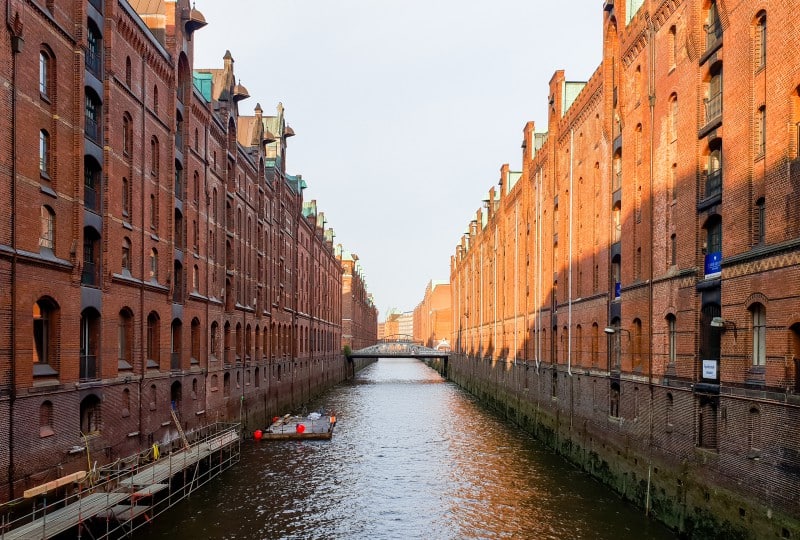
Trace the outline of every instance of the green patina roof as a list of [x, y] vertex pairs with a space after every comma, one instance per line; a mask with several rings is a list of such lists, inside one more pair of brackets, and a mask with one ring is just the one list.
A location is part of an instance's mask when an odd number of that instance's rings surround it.
[[563, 104], [562, 117], [568, 111], [582, 90], [586, 86], [586, 82], [565, 82], [563, 86]]
[[197, 72], [196, 70], [193, 74], [193, 83], [195, 87], [201, 94], [208, 103], [212, 102], [212, 82], [213, 76], [211, 73]]

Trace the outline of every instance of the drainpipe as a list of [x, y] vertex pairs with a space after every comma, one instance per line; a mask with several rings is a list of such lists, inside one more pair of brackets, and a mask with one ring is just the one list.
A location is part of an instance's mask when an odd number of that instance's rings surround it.
[[519, 207], [518, 203], [515, 203], [515, 255], [514, 278], [514, 365], [517, 365], [517, 352], [518, 348], [517, 339], [517, 332], [519, 311], [518, 310], [518, 257], [519, 253], [518, 244], [518, 213]]
[[139, 375], [138, 410], [138, 427], [140, 444], [143, 436], [143, 421], [142, 398], [143, 386], [145, 378], [147, 358], [146, 335], [146, 325], [147, 317], [144, 312], [145, 278], [145, 260], [147, 253], [145, 247], [145, 231], [147, 227], [145, 219], [145, 207], [146, 199], [145, 195], [146, 175], [145, 171], [146, 156], [145, 152], [146, 140], [146, 98], [149, 94], [146, 85], [146, 73], [147, 69], [146, 58], [142, 55], [141, 62], [141, 86], [143, 95], [140, 108], [142, 126], [140, 133], [140, 167], [141, 173], [140, 206], [141, 239], [140, 276], [140, 292], [139, 296], [140, 306], [139, 312], [142, 341], [145, 345], [143, 349], [144, 354], [141, 354], [141, 366]]
[[535, 361], [537, 374], [538, 374], [541, 361], [541, 339], [542, 319], [541, 300], [540, 296], [542, 291], [542, 244], [541, 240], [542, 228], [542, 218], [541, 214], [542, 204], [541, 197], [542, 199], [542, 171], [540, 166], [538, 173], [537, 194], [537, 226], [536, 243], [537, 241], [536, 286], [537, 317], [536, 324], [537, 329], [536, 336], [536, 356]]
[[567, 372], [570, 377], [572, 376], [571, 367], [572, 343], [571, 337], [572, 335], [572, 279], [573, 263], [572, 259], [573, 255], [573, 168], [574, 130], [570, 130], [570, 152], [569, 175], [569, 237], [568, 286], [568, 331]]
[[[654, 112], [656, 99], [655, 88], [655, 49], [654, 45], [655, 31], [653, 21], [647, 13], [649, 61], [649, 109], [650, 131], [649, 166], [649, 221], [650, 229], [649, 270], [648, 291], [649, 295], [648, 310], [649, 323], [648, 328], [648, 383], [650, 395], [650, 402], [649, 437], [648, 452], [652, 451], [654, 436], [653, 415], [654, 397], [653, 374], [653, 303], [654, 293], [653, 289], [654, 269], [654, 201]], [[652, 461], [648, 466], [648, 475], [645, 510], [645, 514], [649, 516], [650, 506], [651, 474]]]
[[493, 359], [497, 357], [497, 349], [498, 345], [497, 336], [497, 259], [498, 237], [498, 227], [496, 223], [494, 238], [494, 256], [493, 289], [493, 344]]
[[16, 334], [17, 299], [16, 290], [17, 266], [16, 225], [16, 190], [17, 170], [16, 103], [17, 85], [16, 81], [17, 69], [17, 56], [22, 50], [24, 42], [21, 35], [17, 35], [11, 21], [11, 13], [10, 0], [6, 0], [6, 25], [10, 35], [12, 57], [11, 94], [11, 210], [9, 214], [10, 222], [11, 262], [11, 288], [10, 292], [11, 300], [10, 329], [11, 342], [10, 359], [9, 417], [8, 432], [9, 458], [8, 471], [9, 499], [14, 500], [14, 473], [15, 469], [14, 450], [14, 409], [16, 397], [16, 363], [17, 359]]

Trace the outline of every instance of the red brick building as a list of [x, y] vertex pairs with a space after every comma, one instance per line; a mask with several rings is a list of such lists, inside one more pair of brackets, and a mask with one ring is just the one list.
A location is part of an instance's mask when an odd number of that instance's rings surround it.
[[343, 249], [339, 244], [336, 251], [342, 270], [342, 348], [348, 347], [352, 350], [357, 350], [376, 344], [378, 337], [378, 312], [372, 296], [368, 291], [367, 286], [358, 255]]
[[427, 285], [423, 299], [413, 311], [413, 333], [414, 341], [419, 342], [428, 347], [435, 348], [440, 345], [449, 346], [452, 334], [451, 288], [449, 282], [432, 280]]
[[[492, 187], [458, 246], [451, 262], [454, 350], [464, 352], [466, 364], [450, 361], [450, 374], [478, 373], [493, 383], [492, 392], [534, 419], [553, 444], [676, 528], [702, 535], [707, 514], [756, 536], [797, 537], [800, 457], [798, 358], [800, 354], [800, 159], [800, 64], [796, 45], [800, 39], [796, 2], [715, 0], [696, 1], [610, 0], [603, 3], [603, 61], [587, 82], [571, 82], [558, 70], [550, 81], [548, 125], [541, 131], [531, 122], [524, 129], [522, 172], [501, 169], [499, 187]], [[648, 478], [647, 486], [631, 487], [631, 479]]]
[[23, 488], [85, 466], [87, 449], [100, 463], [136, 452], [142, 446], [176, 438], [169, 408], [175, 407], [186, 430], [222, 419], [261, 425], [268, 416], [305, 401], [316, 391], [341, 379], [346, 372], [341, 353], [341, 267], [334, 253], [331, 234], [313, 206], [303, 207], [303, 178], [286, 174], [286, 140], [294, 134], [285, 121], [282, 105], [269, 117], [256, 105], [252, 116], [240, 115], [240, 103], [250, 96], [236, 80], [233, 57], [227, 52], [220, 69], [194, 69], [193, 43], [206, 21], [186, 0], [57, 0], [39, 1], [4, 0], [0, 50], [0, 148], [0, 199], [9, 206], [0, 221], [0, 444], [11, 451], [0, 453], [0, 501], [20, 494]]

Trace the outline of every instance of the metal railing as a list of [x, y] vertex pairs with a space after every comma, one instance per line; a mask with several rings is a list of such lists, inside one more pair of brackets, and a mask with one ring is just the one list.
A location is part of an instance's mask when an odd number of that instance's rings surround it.
[[704, 100], [706, 117], [706, 124], [720, 117], [722, 113], [722, 92], [720, 91]]
[[95, 211], [99, 210], [99, 198], [97, 193], [94, 188], [86, 184], [84, 186], [84, 198], [85, 208], [91, 210]]
[[704, 195], [706, 199], [716, 196], [721, 194], [722, 188], [722, 169], [716, 169], [718, 170], [710, 171], [707, 175], [705, 185], [705, 193]]
[[87, 70], [99, 78], [103, 77], [102, 76], [102, 55], [98, 52], [91, 49], [87, 49], [85, 55], [85, 61]]
[[82, 355], [80, 357], [79, 376], [80, 380], [85, 381], [97, 379], [97, 357], [94, 355]]
[[85, 118], [85, 132], [86, 136], [97, 144], [101, 144], [101, 133], [99, 125], [95, 119], [87, 115]]
[[99, 265], [92, 262], [84, 261], [83, 266], [81, 278], [81, 283], [84, 285], [95, 286], [99, 285]]
[[722, 27], [718, 22], [708, 25], [703, 25], [707, 36], [706, 43], [706, 48], [710, 49], [721, 39], [723, 34]]

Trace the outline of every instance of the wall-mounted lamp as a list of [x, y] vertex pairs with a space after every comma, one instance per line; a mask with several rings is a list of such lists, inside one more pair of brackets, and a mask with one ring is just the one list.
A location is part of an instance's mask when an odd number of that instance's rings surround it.
[[631, 333], [628, 329], [622, 328], [617, 328], [609, 326], [608, 326], [604, 328], [604, 332], [609, 335], [612, 335], [618, 332], [626, 332], [630, 339]]
[[724, 318], [720, 317], [713, 317], [710, 323], [710, 326], [720, 328], [724, 328], [727, 321]]

